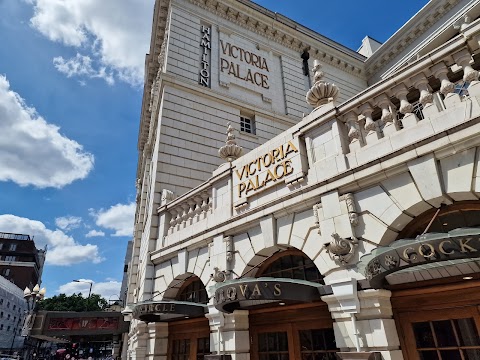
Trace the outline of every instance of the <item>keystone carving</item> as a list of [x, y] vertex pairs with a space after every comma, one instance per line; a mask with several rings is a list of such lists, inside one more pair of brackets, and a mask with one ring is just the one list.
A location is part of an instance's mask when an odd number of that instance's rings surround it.
[[314, 74], [314, 80], [315, 82], [311, 89], [307, 93], [306, 98], [306, 102], [316, 108], [336, 100], [339, 94], [339, 89], [335, 84], [331, 84], [322, 80], [324, 73], [321, 69], [321, 65], [319, 60], [314, 60], [314, 66], [312, 70]]
[[221, 271], [218, 267], [215, 267], [214, 270], [214, 274], [211, 275], [211, 276], [214, 281], [218, 283], [221, 282], [225, 282], [226, 280], [227, 275], [225, 271]]
[[355, 237], [346, 239], [341, 237], [336, 233], [332, 234], [333, 241], [324, 245], [324, 247], [332, 260], [338, 262], [342, 265], [346, 265], [355, 255], [355, 250], [358, 246], [358, 241]]
[[227, 132], [227, 136], [226, 145], [222, 146], [219, 150], [219, 156], [223, 159], [231, 162], [235, 160], [241, 156], [243, 152], [243, 148], [237, 145], [236, 142], [234, 133], [235, 129], [228, 122]]

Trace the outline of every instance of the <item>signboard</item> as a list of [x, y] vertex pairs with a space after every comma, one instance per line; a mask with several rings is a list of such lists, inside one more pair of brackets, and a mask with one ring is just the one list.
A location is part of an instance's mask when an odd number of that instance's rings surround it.
[[207, 310], [206, 305], [202, 304], [177, 301], [159, 301], [157, 302], [152, 302], [139, 304], [134, 307], [132, 314], [133, 318], [148, 322], [157, 322], [171, 320], [178, 318], [189, 317], [195, 317], [204, 316]]
[[250, 153], [240, 159], [245, 161], [235, 166], [233, 173], [233, 181], [235, 202], [235, 206], [239, 206], [247, 202], [248, 197], [256, 194], [280, 183], [289, 182], [303, 178], [304, 159], [298, 138], [294, 138], [272, 149], [268, 149], [259, 156], [252, 156]]
[[214, 297], [214, 305], [219, 311], [230, 313], [238, 309], [246, 309], [256, 305], [260, 305], [269, 302], [288, 302], [292, 303], [305, 302], [320, 300], [320, 296], [331, 293], [331, 289], [321, 284], [306, 281], [277, 278], [259, 278], [255, 279], [241, 279], [233, 281], [223, 285], [216, 289]]
[[199, 84], [206, 87], [210, 87], [211, 81], [210, 71], [211, 55], [211, 26], [201, 25], [201, 38], [200, 42], [201, 54], [200, 65], [201, 65], [199, 73]]
[[403, 269], [427, 263], [431, 263], [449, 260], [473, 258], [480, 257], [480, 234], [470, 235], [461, 235], [453, 236], [450, 234], [428, 234], [416, 240], [400, 240], [391, 244], [390, 246], [380, 250], [378, 255], [373, 257], [368, 254], [368, 261], [365, 265], [365, 275], [371, 286], [375, 288], [381, 288], [384, 284], [384, 280], [387, 275]]

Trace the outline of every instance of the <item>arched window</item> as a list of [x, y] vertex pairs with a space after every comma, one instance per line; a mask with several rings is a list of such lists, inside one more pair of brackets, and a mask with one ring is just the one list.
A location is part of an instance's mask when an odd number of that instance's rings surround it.
[[397, 238], [399, 239], [414, 238], [423, 233], [431, 221], [428, 231], [430, 233], [441, 232], [445, 233], [458, 228], [476, 227], [480, 227], [480, 202], [476, 201], [463, 201], [450, 205], [441, 207], [440, 210], [436, 216], [435, 215], [438, 209], [434, 208], [418, 216], [407, 225], [402, 231]]
[[181, 301], [193, 302], [197, 303], [201, 303], [205, 304], [208, 303], [208, 296], [205, 287], [202, 282], [198, 277], [195, 277], [189, 281], [187, 281], [185, 285], [180, 290], [176, 300]]
[[257, 277], [267, 277], [286, 278], [304, 280], [323, 284], [323, 277], [318, 270], [312, 260], [299, 251], [291, 251], [286, 254], [282, 253], [269, 261], [261, 268], [257, 274]]

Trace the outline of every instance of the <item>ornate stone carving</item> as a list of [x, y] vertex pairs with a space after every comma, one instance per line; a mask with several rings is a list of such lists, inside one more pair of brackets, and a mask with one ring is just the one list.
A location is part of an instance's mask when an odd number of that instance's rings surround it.
[[228, 122], [226, 146], [225, 145], [219, 149], [219, 156], [223, 159], [231, 162], [238, 158], [242, 155], [243, 151], [242, 147], [238, 146], [236, 143], [234, 132], [236, 130]]
[[380, 272], [381, 274], [382, 268], [380, 263], [377, 259], [372, 262], [368, 264], [367, 268], [365, 270], [365, 276], [367, 280], [369, 280], [373, 278], [374, 276], [379, 274]]
[[359, 222], [358, 217], [358, 215], [356, 209], [354, 197], [352, 193], [346, 193], [344, 196], [345, 201], [347, 208], [351, 225], [353, 226], [357, 226]]
[[176, 199], [176, 198], [175, 194], [171, 191], [166, 189], [163, 189], [162, 194], [161, 203], [164, 204], [165, 204]]
[[229, 262], [233, 261], [234, 252], [233, 245], [233, 238], [232, 236], [228, 236], [224, 238], [224, 240], [226, 244], [226, 258], [227, 262]]
[[214, 274], [211, 275], [212, 279], [216, 282], [225, 282], [227, 277], [226, 275], [227, 275], [225, 271], [221, 271], [218, 267], [215, 267], [214, 270]]
[[315, 82], [311, 89], [307, 92], [306, 99], [307, 103], [315, 107], [316, 108], [323, 105], [336, 100], [339, 94], [339, 89], [335, 84], [331, 84], [321, 80], [324, 75], [323, 71], [321, 70], [321, 66], [320, 61], [314, 59], [314, 66], [312, 70], [314, 74], [314, 78]]
[[315, 226], [318, 230], [318, 234], [321, 235], [320, 224], [319, 214], [318, 213], [321, 207], [321, 204], [316, 204], [314, 205], [313, 206], [313, 213], [315, 221]]
[[332, 260], [336, 261], [343, 265], [347, 264], [355, 255], [355, 250], [358, 245], [358, 240], [354, 237], [350, 239], [345, 239], [340, 237], [336, 232], [332, 234], [333, 241], [324, 245], [324, 247]]

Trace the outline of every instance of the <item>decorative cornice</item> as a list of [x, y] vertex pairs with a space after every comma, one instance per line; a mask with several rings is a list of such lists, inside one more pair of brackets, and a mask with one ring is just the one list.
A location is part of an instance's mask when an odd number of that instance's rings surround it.
[[430, 1], [425, 7], [419, 11], [415, 17], [410, 20], [384, 43], [366, 62], [366, 75], [370, 76], [380, 69], [396, 56], [404, 51], [414, 40], [418, 39], [420, 35], [424, 33], [436, 23], [439, 18], [449, 11], [461, 1], [459, 0], [445, 0], [441, 1]]
[[[305, 28], [303, 32], [299, 30], [304, 28], [290, 19], [286, 18], [281, 21], [274, 19], [263, 20], [244, 11], [234, 8], [216, 0], [188, 0], [193, 4], [202, 8], [218, 16], [228, 20], [269, 40], [280, 44], [290, 49], [298, 52], [302, 52], [307, 49], [313, 57], [317, 58], [323, 62], [349, 73], [358, 76], [363, 77], [364, 71], [363, 67], [348, 61], [348, 57], [357, 56], [357, 62], [362, 62], [361, 55], [354, 52], [348, 54], [351, 50], [339, 44], [334, 43], [333, 41]], [[282, 28], [290, 29], [302, 35], [307, 39], [300, 39], [290, 34]], [[328, 53], [318, 45], [317, 41], [322, 43], [331, 48], [334, 52]], [[334, 44], [338, 45], [342, 50], [336, 49], [326, 41], [330, 41]], [[340, 54], [343, 51], [348, 56], [343, 58]], [[244, 4], [242, 5], [251, 7], [255, 4], [249, 5]], [[259, 10], [251, 8], [252, 11], [258, 12]], [[322, 38], [315, 39], [315, 35]], [[311, 31], [311, 35], [306, 33]], [[242, 3], [237, 1], [239, 5]], [[259, 15], [266, 15], [259, 13]]]

